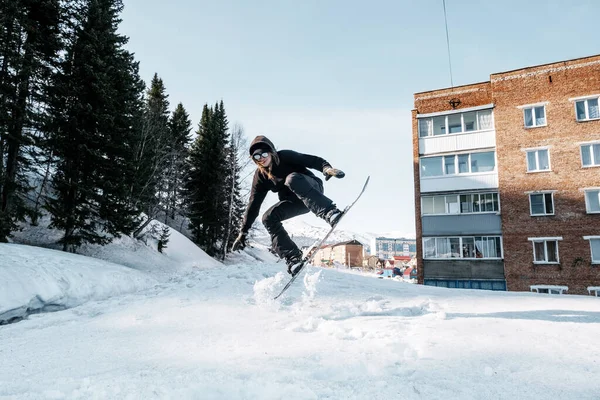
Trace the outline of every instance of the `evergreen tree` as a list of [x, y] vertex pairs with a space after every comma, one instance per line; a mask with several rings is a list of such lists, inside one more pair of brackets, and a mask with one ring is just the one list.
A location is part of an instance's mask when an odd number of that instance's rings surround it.
[[61, 13], [59, 0], [0, 0], [0, 238], [0, 242], [6, 242], [18, 221], [23, 219], [26, 214], [31, 212], [31, 208], [26, 202], [31, 187], [32, 159], [26, 152], [26, 147], [35, 145], [47, 95], [47, 80], [56, 62], [61, 45], [59, 32]]
[[188, 147], [190, 143], [191, 122], [188, 113], [180, 102], [173, 113], [169, 122], [171, 146], [171, 152], [167, 169], [167, 197], [165, 215], [165, 224], [168, 217], [174, 220], [176, 212], [180, 213], [183, 206], [183, 187], [186, 174], [186, 160], [188, 152]]
[[204, 106], [201, 121], [197, 132], [197, 137], [190, 150], [188, 165], [189, 174], [186, 183], [186, 190], [188, 207], [189, 227], [192, 232], [193, 240], [210, 255], [214, 255], [219, 252], [218, 243], [222, 238], [227, 218], [226, 201], [226, 163], [228, 138], [226, 117], [223, 104], [216, 104], [215, 109]]
[[144, 228], [154, 219], [164, 207], [168, 174], [167, 166], [172, 148], [172, 143], [170, 139], [169, 120], [169, 107], [168, 96], [163, 81], [155, 74], [146, 95], [146, 102], [144, 112], [142, 129], [135, 148], [135, 176], [131, 188], [132, 201], [135, 207], [146, 214], [146, 219], [135, 229], [134, 236], [139, 236]]
[[137, 64], [130, 53], [123, 49], [128, 39], [117, 33], [120, 13], [123, 7], [121, 0], [88, 0], [72, 17], [72, 30], [65, 58], [53, 80], [54, 90], [49, 110], [51, 117], [46, 127], [50, 135], [48, 145], [58, 160], [52, 182], [54, 193], [47, 201], [47, 207], [51, 214], [51, 225], [65, 232], [61, 241], [64, 250], [73, 250], [84, 242], [105, 244], [122, 233], [130, 233], [133, 228], [136, 211], [129, 201], [129, 184], [132, 179], [133, 142], [140, 119], [143, 84], [139, 77]]

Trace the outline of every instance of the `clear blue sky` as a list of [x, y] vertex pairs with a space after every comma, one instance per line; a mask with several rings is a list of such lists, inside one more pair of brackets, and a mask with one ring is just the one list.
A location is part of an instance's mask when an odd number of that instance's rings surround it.
[[[413, 93], [449, 87], [450, 81], [442, 0], [403, 1], [305, 0], [286, 1], [234, 0], [204, 1], [182, 0], [124, 0], [125, 6], [120, 31], [131, 38], [127, 48], [135, 53], [143, 79], [148, 83], [155, 72], [164, 80], [172, 107], [181, 101], [190, 113], [195, 130], [204, 104], [224, 101], [231, 125], [239, 123], [250, 139], [259, 134], [267, 135], [279, 147], [322, 156], [347, 173], [346, 179], [326, 182], [326, 193], [342, 207], [349, 202], [367, 175], [371, 175], [371, 185], [365, 196], [343, 223], [341, 228], [358, 231], [414, 233], [414, 200], [410, 111], [413, 107]], [[490, 74], [535, 65], [598, 54], [598, 23], [600, 0], [463, 1], [446, 0], [454, 85], [488, 81]], [[317, 217], [304, 217], [307, 222], [316, 223]]]

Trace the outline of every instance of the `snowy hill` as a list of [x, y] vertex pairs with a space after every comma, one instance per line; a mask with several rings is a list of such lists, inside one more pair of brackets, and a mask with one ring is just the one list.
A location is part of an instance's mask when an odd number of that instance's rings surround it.
[[[148, 238], [146, 244], [127, 236], [123, 236], [104, 246], [89, 244], [85, 244], [77, 250], [78, 254], [126, 266], [141, 271], [151, 271], [155, 277], [161, 281], [168, 280], [175, 276], [191, 272], [193, 268], [199, 265], [207, 266], [217, 266], [222, 264], [212, 258], [176, 230], [170, 228], [170, 238], [166, 248], [163, 253], [158, 253], [155, 239]], [[43, 247], [51, 249], [58, 249], [62, 247], [56, 243], [62, 236], [62, 231], [47, 228], [50, 222], [49, 217], [45, 217], [39, 220], [39, 226], [24, 225], [22, 231], [14, 232], [13, 243]], [[147, 230], [155, 224], [160, 230], [164, 225], [158, 221], [154, 221], [145, 229]]]
[[[287, 278], [282, 266], [260, 245], [232, 257], [225, 265], [203, 260], [186, 273], [157, 284], [165, 271], [149, 262], [144, 271], [102, 263], [94, 259], [20, 245], [0, 244], [0, 260], [11, 260], [0, 265], [0, 304], [19, 303], [14, 293], [27, 289], [41, 296], [50, 289], [65, 290], [80, 306], [52, 313], [35, 314], [18, 323], [0, 326], [0, 398], [20, 399], [293, 399], [538, 399], [541, 392], [548, 398], [597, 400], [600, 350], [595, 341], [600, 327], [600, 305], [597, 298], [571, 295], [557, 296], [528, 293], [510, 293], [425, 287], [343, 270], [310, 268], [278, 302], [271, 299]], [[123, 293], [118, 287], [131, 284], [140, 283], [135, 292]], [[87, 297], [91, 290], [104, 295]]]
[[[329, 226], [315, 217], [310, 218], [306, 217], [289, 219], [283, 223], [291, 238], [297, 243], [299, 247], [310, 246], [323, 237], [329, 231]], [[344, 229], [343, 220], [340, 225], [332, 234], [327, 241], [328, 244], [343, 242], [353, 240], [357, 240], [363, 244], [367, 251], [369, 251], [372, 240], [377, 237], [383, 237], [414, 238], [414, 235], [410, 235], [401, 236], [400, 232], [389, 232], [381, 234], [366, 232], [356, 232]], [[270, 246], [270, 238], [262, 223], [255, 223], [253, 231], [253, 240], [266, 246]]]
[[[293, 219], [284, 222], [284, 225], [296, 243], [300, 246], [310, 246], [317, 240], [322, 238], [329, 230], [329, 226], [324, 223], [322, 225], [312, 224], [300, 219]], [[335, 243], [353, 240], [357, 240], [367, 246], [369, 246], [371, 240], [374, 236], [368, 234], [349, 231], [343, 229], [343, 220], [337, 229], [332, 233], [327, 242], [330, 243]], [[315, 222], [322, 222], [320, 221], [315, 218]]]
[[[325, 223], [312, 215], [309, 217], [301, 217], [288, 220], [283, 223], [291, 238], [297, 243], [299, 247], [310, 246], [323, 237], [328, 232], [329, 226]], [[369, 253], [372, 241], [377, 237], [404, 238], [415, 238], [414, 234], [397, 231], [391, 231], [382, 233], [360, 232], [356, 232], [344, 229], [343, 220], [340, 225], [332, 234], [326, 242], [328, 244], [338, 243], [353, 240], [357, 240], [362, 243], [367, 253]], [[252, 240], [266, 246], [270, 246], [270, 238], [261, 222], [256, 222], [253, 228], [252, 235]]]

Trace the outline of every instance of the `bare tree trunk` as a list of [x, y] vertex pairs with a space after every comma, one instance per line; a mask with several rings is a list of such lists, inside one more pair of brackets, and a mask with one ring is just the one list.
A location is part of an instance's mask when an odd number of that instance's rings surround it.
[[239, 172], [237, 161], [240, 155], [240, 151], [244, 144], [245, 144], [243, 128], [239, 125], [235, 125], [232, 130], [230, 152], [231, 152], [230, 156], [231, 168], [232, 172], [230, 194], [227, 227], [227, 231], [223, 241], [222, 252], [222, 259], [225, 259], [228, 252], [233, 220], [234, 203], [235, 195], [235, 186], [238, 178]]
[[49, 179], [51, 166], [53, 157], [53, 152], [51, 152], [49, 157], [44, 175], [40, 188], [39, 192], [36, 197], [35, 202], [34, 209], [32, 215], [32, 225], [37, 226], [38, 211], [40, 206], [42, 196], [46, 185]]
[[[228, 251], [230, 238], [231, 234], [231, 228], [233, 216], [234, 200], [235, 185], [237, 177], [237, 170], [236, 159], [234, 156], [232, 159], [233, 168], [232, 169], [231, 186], [230, 190], [229, 209], [227, 225], [227, 230], [225, 238], [223, 244], [222, 249], [223, 251], [222, 256], [223, 261], [226, 256]], [[230, 152], [235, 153], [233, 146]]]
[[11, 205], [12, 198], [14, 194], [18, 169], [18, 156], [22, 146], [28, 92], [31, 78], [33, 58], [33, 51], [30, 43], [33, 39], [28, 34], [24, 48], [23, 66], [17, 75], [17, 100], [13, 107], [11, 122], [8, 127], [6, 172], [4, 185], [0, 203], [0, 213], [8, 213]]

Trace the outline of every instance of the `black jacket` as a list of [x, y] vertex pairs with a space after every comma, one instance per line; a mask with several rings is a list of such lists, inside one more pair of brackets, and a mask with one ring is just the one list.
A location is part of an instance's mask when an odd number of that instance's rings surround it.
[[[277, 192], [280, 200], [292, 199], [293, 200], [298, 198], [285, 185], [285, 181], [288, 175], [295, 172], [307, 175], [319, 180], [308, 168], [323, 171], [331, 166], [328, 162], [321, 157], [299, 153], [291, 150], [281, 150], [276, 152], [280, 161], [276, 164], [274, 159], [270, 168], [273, 179], [270, 179], [266, 176], [258, 169], [255, 171], [248, 204], [242, 226], [242, 232], [248, 232], [260, 212], [260, 208], [266, 196], [269, 191]], [[253, 142], [251, 146], [251, 151], [261, 145], [270, 148], [274, 152], [274, 147], [270, 141], [264, 136], [259, 136]]]

